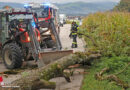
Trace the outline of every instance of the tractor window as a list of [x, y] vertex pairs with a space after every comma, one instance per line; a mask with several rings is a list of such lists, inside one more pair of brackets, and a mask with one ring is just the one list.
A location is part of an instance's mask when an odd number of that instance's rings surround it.
[[9, 15], [9, 23], [10, 27], [9, 28], [13, 30], [14, 28], [14, 30], [19, 27], [20, 28], [24, 28], [25, 29], [27, 27], [26, 20], [30, 20], [33, 19], [33, 15], [31, 14], [12, 14], [14, 15]]
[[37, 13], [38, 18], [44, 18], [48, 17], [48, 8], [32, 8], [32, 11], [36, 13]]
[[[6, 24], [6, 18], [3, 14], [1, 15], [0, 13], [0, 41], [1, 43], [5, 42], [5, 40], [6, 38], [4, 37], [8, 37], [8, 34]], [[3, 33], [3, 31], [4, 31], [4, 32]]]
[[48, 12], [49, 12], [48, 8], [46, 8], [42, 11], [42, 15], [45, 19], [45, 17], [48, 17]]
[[53, 9], [53, 16], [56, 17], [56, 11], [57, 10]]
[[0, 13], [0, 33], [1, 35], [2, 25], [2, 15]]
[[26, 29], [27, 25], [26, 20], [19, 20], [18, 27], [21, 28]]
[[32, 14], [12, 14], [14, 15], [9, 15], [9, 19], [10, 21], [16, 19], [20, 19], [18, 20], [23, 19], [32, 19], [33, 18]]
[[26, 20], [22, 19], [15, 19], [9, 22], [9, 29], [13, 31], [14, 31], [18, 28], [21, 28], [26, 29], [27, 25]]

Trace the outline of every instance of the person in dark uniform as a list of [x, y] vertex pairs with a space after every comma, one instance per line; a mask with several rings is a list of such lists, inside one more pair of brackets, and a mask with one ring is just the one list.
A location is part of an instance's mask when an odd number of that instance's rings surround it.
[[74, 38], [73, 39], [72, 46], [70, 47], [74, 48], [77, 48], [78, 47], [77, 42], [77, 32], [79, 28], [79, 26], [75, 23], [77, 22], [72, 22], [71, 28], [71, 32], [69, 36], [70, 37]]

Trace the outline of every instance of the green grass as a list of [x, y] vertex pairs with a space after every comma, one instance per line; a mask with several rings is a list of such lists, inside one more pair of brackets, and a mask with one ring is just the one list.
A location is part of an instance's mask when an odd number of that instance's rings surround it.
[[[126, 66], [127, 63], [130, 62], [130, 57], [112, 57], [112, 58], [102, 58], [100, 61], [94, 61], [93, 64], [90, 69], [86, 69], [86, 72], [90, 72], [84, 76], [83, 86], [82, 86], [81, 90], [124, 90], [119, 86], [117, 86], [115, 82], [110, 82], [109, 80], [99, 81], [95, 79], [95, 74], [103, 69], [103, 68], [108, 67], [110, 68], [110, 65], [113, 65], [112, 69], [111, 68], [109, 73], [105, 73], [105, 75], [113, 74], [118, 72], [121, 70]], [[127, 69], [124, 72], [117, 76], [122, 80], [129, 83], [130, 84], [130, 67], [128, 67], [128, 69]], [[122, 67], [119, 67], [119, 65], [123, 64], [123, 66]], [[117, 63], [118, 63], [118, 67], [114, 68], [115, 66], [117, 66]], [[121, 62], [122, 61], [122, 63], [120, 64], [118, 62]], [[117, 61], [117, 63], [116, 62], [114, 63], [114, 61]], [[127, 89], [127, 90], [130, 90], [130, 89]], [[118, 61], [117, 60], [118, 60]], [[125, 61], [126, 60], [126, 61]], [[111, 62], [112, 61], [112, 62]], [[124, 61], [124, 62], [123, 61]], [[111, 63], [110, 63], [111, 62]]]
[[117, 86], [112, 83], [110, 83], [107, 81], [100, 81], [96, 80], [94, 76], [95, 72], [96, 72], [99, 70], [95, 68], [91, 68], [93, 69], [89, 69], [91, 70], [89, 74], [87, 75], [85, 75], [84, 83], [83, 84], [83, 88], [82, 86], [81, 90], [123, 90], [121, 88]]
[[[95, 79], [95, 77], [94, 77], [96, 73], [101, 71], [104, 68], [109, 68], [109, 71], [103, 74], [106, 75], [115, 74], [123, 70], [130, 62], [130, 42], [129, 44], [130, 38], [130, 13], [124, 12], [103, 12], [105, 13], [97, 12], [99, 13], [91, 14], [85, 18], [84, 17], [83, 24], [80, 28], [79, 33], [85, 34], [82, 36], [86, 42], [86, 46], [91, 50], [100, 52], [100, 53], [103, 57], [98, 62], [94, 61], [90, 69], [86, 69], [86, 72], [89, 72], [89, 74], [85, 75], [82, 88], [80, 89], [83, 90], [124, 90], [122, 87], [117, 85], [116, 82], [110, 81], [111, 80], [106, 80], [100, 81]], [[128, 83], [130, 86], [130, 65], [125, 71], [120, 74], [117, 75], [117, 78], [118, 77], [126, 83]], [[90, 37], [92, 38], [87, 38]], [[126, 89], [129, 90], [130, 90], [130, 89]]]

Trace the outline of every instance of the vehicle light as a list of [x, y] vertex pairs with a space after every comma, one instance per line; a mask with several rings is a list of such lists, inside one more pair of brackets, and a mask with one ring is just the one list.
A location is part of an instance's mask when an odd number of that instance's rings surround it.
[[43, 4], [44, 8], [47, 8], [52, 4], [48, 3], [43, 3], [42, 6]]
[[37, 38], [38, 40], [39, 41], [40, 41], [40, 37], [39, 34]]
[[42, 5], [49, 6], [50, 6], [50, 3], [45, 3]]
[[3, 81], [3, 77], [1, 75], [0, 78], [0, 86], [4, 86], [5, 84]]
[[48, 6], [52, 5], [48, 2], [49, 3], [43, 3], [40, 5], [46, 6]]
[[29, 4], [25, 4], [24, 7], [27, 8], [29, 7]]
[[32, 25], [35, 29], [36, 26], [35, 22], [32, 22]]
[[38, 56], [40, 60], [41, 58], [41, 54], [39, 52]]
[[27, 36], [27, 41], [30, 42], [31, 41], [29, 36], [28, 38]]

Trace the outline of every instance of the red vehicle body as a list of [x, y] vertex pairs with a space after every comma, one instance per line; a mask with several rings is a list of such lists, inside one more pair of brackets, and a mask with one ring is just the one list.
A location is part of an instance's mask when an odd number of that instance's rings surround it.
[[[39, 32], [43, 32], [45, 33], [41, 33], [41, 46], [48, 46], [45, 48], [52, 48], [57, 46], [55, 45], [59, 43], [59, 47], [61, 47], [61, 43], [59, 39], [60, 28], [59, 17], [58, 13], [58, 9], [55, 5], [51, 4], [48, 4], [44, 3], [46, 4], [35, 3], [31, 3], [27, 5], [24, 5], [27, 7], [24, 7], [28, 10], [32, 10], [30, 11], [34, 12], [35, 22], [37, 23], [38, 29], [41, 31]], [[53, 22], [53, 26], [52, 24]], [[48, 45], [45, 45], [46, 44]]]
[[39, 60], [39, 56], [41, 52], [40, 43], [40, 32], [36, 27], [36, 23], [34, 19], [34, 16], [32, 12], [27, 12], [26, 10], [20, 9], [21, 10], [17, 9], [13, 10], [12, 9], [10, 10], [1, 10], [0, 13], [0, 50], [2, 57], [3, 60], [5, 65], [8, 69], [12, 69], [21, 67], [22, 65], [23, 60], [25, 61], [30, 59], [30, 57], [32, 61], [33, 60], [38, 61]]

